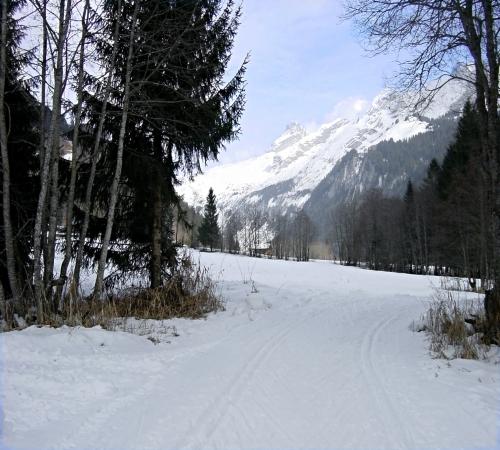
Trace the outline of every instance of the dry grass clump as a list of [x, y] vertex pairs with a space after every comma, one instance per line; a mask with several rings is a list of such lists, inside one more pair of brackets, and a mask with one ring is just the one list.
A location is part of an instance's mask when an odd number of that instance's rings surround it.
[[166, 320], [135, 319], [137, 318], [123, 317], [125, 318], [116, 318], [109, 320], [105, 327], [108, 331], [120, 331], [145, 337], [156, 345], [162, 343], [170, 343], [171, 339], [179, 336], [177, 328]]
[[466, 278], [462, 277], [444, 276], [440, 276], [440, 288], [443, 290], [454, 291], [467, 292], [484, 293], [486, 289], [491, 289], [491, 282], [486, 280], [482, 280], [470, 277]]
[[216, 312], [224, 309], [224, 304], [216, 294], [215, 284], [208, 275], [207, 269], [194, 264], [188, 259], [182, 259], [179, 268], [164, 286], [156, 289], [142, 289], [130, 291], [121, 297], [114, 298], [112, 302], [117, 310], [117, 315], [123, 317], [132, 317], [148, 319], [163, 319], [177, 317], [185, 317], [193, 319], [201, 318], [212, 312]]
[[43, 324], [56, 327], [64, 325], [92, 327], [98, 325], [110, 330], [120, 330], [127, 331], [130, 326], [126, 318], [133, 318], [144, 321], [148, 328], [155, 325], [147, 324], [149, 320], [164, 320], [174, 318], [184, 318], [197, 319], [205, 317], [209, 313], [221, 311], [225, 308], [224, 302], [216, 290], [216, 283], [209, 275], [208, 269], [194, 263], [189, 256], [185, 255], [180, 258], [178, 266], [175, 271], [164, 285], [156, 289], [140, 287], [127, 289], [118, 294], [112, 295], [102, 300], [96, 300], [90, 297], [71, 302], [68, 297], [64, 302], [62, 310], [57, 314], [44, 317]]
[[155, 319], [159, 320], [180, 317], [194, 319], [204, 318], [209, 313], [224, 310], [224, 301], [217, 295], [215, 282], [209, 276], [208, 269], [195, 264], [189, 257], [185, 256], [180, 259], [178, 268], [167, 282], [161, 287], [154, 289], [142, 288], [130, 289], [103, 302], [92, 301], [88, 316], [95, 314], [95, 317], [114, 318], [133, 317], [139, 319]]
[[483, 330], [486, 322], [481, 300], [460, 299], [455, 292], [437, 290], [430, 305], [419, 326], [414, 325], [414, 331], [425, 331], [430, 337], [430, 350], [436, 357], [448, 359], [460, 358], [465, 359], [485, 359], [488, 348], [483, 342], [483, 333], [478, 330]]

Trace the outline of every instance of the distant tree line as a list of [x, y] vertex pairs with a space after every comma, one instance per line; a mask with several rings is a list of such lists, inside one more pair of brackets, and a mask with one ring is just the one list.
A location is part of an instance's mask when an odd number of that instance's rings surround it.
[[197, 229], [196, 238], [190, 241], [191, 246], [195, 247], [200, 246], [208, 248], [212, 251], [215, 249], [235, 254], [244, 254], [255, 257], [265, 256], [280, 259], [292, 259], [298, 261], [308, 261], [310, 257], [310, 250], [316, 228], [307, 214], [302, 210], [295, 212], [285, 212], [277, 210], [267, 210], [257, 204], [248, 205], [233, 211], [228, 211], [220, 214], [217, 207], [216, 196], [211, 187], [207, 196], [202, 219]]
[[415, 186], [409, 180], [404, 198], [386, 197], [380, 190], [374, 189], [366, 192], [353, 201], [344, 203], [336, 209], [332, 215], [331, 238], [339, 259], [346, 265], [363, 265], [376, 270], [388, 270], [412, 273], [461, 276], [481, 279], [487, 287], [493, 276], [493, 262], [492, 229], [488, 226], [493, 206], [483, 179], [477, 175], [480, 171], [482, 162], [479, 140], [479, 119], [476, 109], [468, 102], [459, 121], [455, 140], [449, 147], [441, 165], [435, 159], [430, 163], [426, 177], [420, 186]]
[[[398, 81], [406, 88], [416, 89], [421, 94], [420, 103], [425, 103], [431, 99], [434, 93], [450, 80], [450, 76], [459, 78], [471, 85], [475, 95], [474, 104], [477, 115], [477, 144], [480, 149], [479, 163], [472, 175], [486, 191], [484, 206], [482, 196], [475, 199], [479, 204], [478, 216], [487, 217], [486, 223], [480, 222], [481, 231], [476, 229], [472, 244], [467, 240], [464, 234], [473, 221], [462, 218], [463, 211], [459, 209], [459, 218], [454, 219], [453, 232], [462, 254], [462, 267], [481, 266], [481, 277], [485, 272], [492, 277], [492, 288], [486, 292], [485, 301], [488, 334], [493, 341], [500, 342], [500, 128], [499, 102], [500, 94], [500, 60], [499, 56], [500, 2], [496, 0], [423, 0], [418, 2], [403, 0], [348, 0], [345, 4], [347, 18], [353, 19], [366, 38], [366, 42], [374, 53], [391, 52], [407, 55], [401, 65]], [[459, 62], [472, 69], [468, 73], [454, 74], [451, 68]], [[441, 201], [452, 202], [453, 193], [439, 191]], [[437, 84], [431, 91], [425, 87], [429, 79], [438, 79]], [[484, 241], [477, 250], [477, 236]], [[468, 194], [464, 193], [464, 201]]]
[[298, 261], [308, 261], [310, 258], [310, 252], [311, 246], [315, 232], [315, 227], [312, 221], [305, 211], [301, 210], [294, 215], [280, 214], [276, 215], [271, 223], [274, 234], [271, 244], [272, 255], [278, 259], [283, 259], [287, 260], [292, 258]]

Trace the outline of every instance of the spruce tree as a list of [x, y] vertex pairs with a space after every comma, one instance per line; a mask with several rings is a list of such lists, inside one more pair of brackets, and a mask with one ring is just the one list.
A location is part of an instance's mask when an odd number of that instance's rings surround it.
[[199, 239], [202, 245], [210, 247], [211, 252], [218, 241], [219, 243], [220, 235], [220, 230], [218, 224], [218, 216], [216, 202], [216, 197], [211, 187], [209, 191], [204, 209], [204, 214], [202, 222], [199, 229]]
[[[453, 180], [465, 174], [470, 160], [481, 156], [482, 152], [479, 133], [479, 120], [477, 112], [470, 102], [467, 102], [465, 106], [461, 117], [458, 124], [456, 135], [454, 141], [449, 147], [442, 163], [438, 181], [438, 193], [442, 199], [446, 199], [451, 192], [452, 188]], [[479, 174], [476, 174], [476, 180], [469, 180], [473, 183], [479, 179], [482, 171], [480, 167]]]
[[479, 117], [477, 111], [471, 104], [467, 103], [460, 118], [455, 139], [448, 149], [437, 177], [436, 187], [438, 199], [436, 213], [437, 222], [436, 227], [435, 244], [446, 265], [466, 276], [488, 278], [492, 276], [492, 262], [494, 258], [492, 251], [493, 236], [488, 226], [489, 217], [493, 214], [493, 200], [488, 195], [486, 171], [483, 165], [483, 159], [479, 128]]
[[[19, 51], [19, 45], [23, 35], [23, 31], [15, 17], [25, 2], [12, 0], [2, 5], [0, 16], [3, 20], [3, 13], [6, 9], [6, 44], [2, 50], [5, 54], [5, 63], [0, 70], [3, 80], [2, 99], [4, 112], [2, 120], [6, 130], [5, 143], [2, 142], [3, 159], [0, 172], [0, 186], [8, 181], [8, 191], [4, 188], [0, 197], [0, 230], [0, 281], [5, 287], [5, 296], [9, 297], [14, 294], [7, 271], [8, 258], [6, 252], [9, 241], [13, 251], [15, 276], [21, 296], [28, 282], [32, 263], [31, 257], [33, 225], [39, 188], [37, 146], [39, 141], [38, 120], [38, 104], [30, 92], [30, 84], [23, 80], [22, 69], [29, 61], [32, 54]], [[10, 231], [6, 228], [5, 216], [9, 222]], [[10, 214], [5, 215], [6, 205]]]
[[[131, 77], [130, 113], [128, 118], [121, 181], [121, 193], [115, 216], [112, 241], [128, 240], [127, 248], [114, 246], [108, 256], [124, 273], [141, 272], [149, 276], [152, 287], [158, 287], [175, 263], [175, 250], [170, 227], [172, 209], [180, 203], [175, 188], [180, 170], [189, 174], [197, 173], [207, 160], [216, 158], [225, 143], [236, 138], [239, 128], [238, 124], [244, 105], [244, 63], [228, 83], [225, 74], [239, 21], [240, 11], [231, 1], [211, 0], [172, 2], [157, 0], [144, 1], [137, 0], [140, 5], [136, 26], [136, 35]], [[100, 235], [103, 225], [98, 212], [107, 210], [109, 183], [117, 152], [116, 145], [121, 102], [125, 73], [123, 65], [128, 48], [127, 36], [119, 38], [117, 63], [113, 75], [117, 88], [113, 93], [106, 119], [103, 145], [107, 150], [100, 160], [94, 196], [94, 215], [89, 228], [89, 237], [95, 239]], [[134, 0], [123, 0], [121, 11], [117, 11], [117, 2], [108, 0], [104, 4], [106, 19], [106, 38], [97, 44], [102, 59], [109, 58], [115, 21], [122, 20], [124, 29], [129, 29]], [[95, 80], [95, 93], [87, 93], [86, 116], [89, 124], [96, 130], [99, 119], [102, 100], [99, 95], [99, 80]], [[95, 246], [87, 245], [89, 253], [95, 251]]]
[[417, 267], [417, 237], [416, 233], [417, 223], [415, 198], [415, 194], [412, 181], [408, 180], [407, 186], [405, 194], [403, 199], [404, 203], [404, 229], [405, 237], [406, 259], [408, 266], [409, 273], [413, 273], [414, 267]]

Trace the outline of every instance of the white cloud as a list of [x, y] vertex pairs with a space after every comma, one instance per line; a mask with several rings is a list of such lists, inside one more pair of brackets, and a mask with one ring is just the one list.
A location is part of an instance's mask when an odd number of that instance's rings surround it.
[[330, 122], [340, 118], [355, 119], [360, 116], [367, 111], [368, 107], [370, 106], [370, 102], [363, 98], [357, 97], [349, 97], [342, 100], [336, 104], [333, 110], [326, 115], [325, 120], [326, 122]]

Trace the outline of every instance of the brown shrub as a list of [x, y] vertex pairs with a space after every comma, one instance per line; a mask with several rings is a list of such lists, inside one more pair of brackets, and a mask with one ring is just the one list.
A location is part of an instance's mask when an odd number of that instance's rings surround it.
[[433, 300], [422, 320], [422, 324], [417, 331], [426, 331], [430, 338], [430, 351], [439, 358], [451, 359], [455, 358], [472, 359], [485, 358], [488, 348], [482, 341], [483, 334], [478, 331], [483, 329], [485, 320], [484, 313], [480, 300], [460, 300], [456, 292], [436, 290]]
[[103, 300], [96, 300], [91, 297], [80, 299], [70, 302], [69, 298], [65, 298], [63, 309], [59, 313], [44, 317], [43, 324], [57, 327], [62, 325], [91, 327], [99, 325], [107, 329], [117, 329], [117, 324], [124, 318], [149, 319], [162, 320], [180, 317], [195, 319], [203, 318], [210, 313], [224, 310], [224, 303], [221, 297], [216, 293], [216, 284], [209, 275], [208, 269], [194, 263], [188, 255], [183, 255], [180, 259], [178, 267], [164, 285], [156, 289], [152, 289], [143, 287], [126, 289]]

